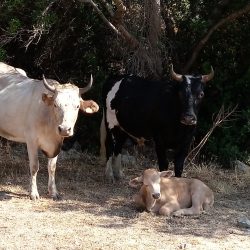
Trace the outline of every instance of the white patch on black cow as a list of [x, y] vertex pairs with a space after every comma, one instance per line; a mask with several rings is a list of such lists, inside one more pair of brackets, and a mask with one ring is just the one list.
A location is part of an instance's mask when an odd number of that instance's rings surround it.
[[116, 111], [115, 110], [111, 108], [111, 103], [113, 99], [114, 99], [116, 94], [119, 89], [121, 83], [123, 79], [115, 83], [111, 90], [109, 92], [107, 96], [106, 101], [107, 112], [106, 117], [109, 129], [115, 128], [113, 127], [119, 125], [116, 115]]
[[192, 76], [187, 75], [186, 78], [188, 86], [189, 85], [191, 84], [191, 80]]

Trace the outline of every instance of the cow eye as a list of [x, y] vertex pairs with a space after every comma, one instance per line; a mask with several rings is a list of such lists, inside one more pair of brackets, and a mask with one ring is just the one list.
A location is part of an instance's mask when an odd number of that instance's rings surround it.
[[200, 92], [198, 96], [199, 99], [202, 99], [204, 96], [204, 92]]
[[78, 106], [75, 108], [79, 109], [80, 105], [76, 105]]
[[54, 106], [56, 109], [57, 106], [54, 102]]

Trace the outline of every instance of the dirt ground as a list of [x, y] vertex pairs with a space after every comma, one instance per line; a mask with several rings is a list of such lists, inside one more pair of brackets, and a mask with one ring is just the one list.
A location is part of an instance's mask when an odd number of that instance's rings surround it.
[[38, 187], [41, 199], [35, 202], [30, 200], [28, 196], [29, 182], [29, 174], [27, 156], [14, 157], [8, 154], [1, 162], [2, 167], [0, 171], [0, 249], [127, 249], [210, 249], [237, 250], [250, 249], [250, 230], [240, 227], [237, 222], [242, 217], [250, 217], [250, 193], [249, 178], [233, 172], [223, 171], [210, 166], [205, 166], [186, 170], [185, 174], [189, 177], [198, 177], [215, 191], [215, 201], [214, 208], [200, 216], [180, 217], [166, 217], [154, 215], [146, 212], [137, 212], [133, 204], [132, 195], [138, 190], [128, 187], [128, 180], [141, 174], [145, 164], [137, 164], [136, 167], [126, 166], [125, 171], [126, 178], [118, 183], [112, 184], [107, 183], [103, 177], [104, 167], [99, 164], [96, 157], [85, 154], [79, 154], [74, 158], [60, 157], [57, 170], [57, 187], [64, 200], [54, 201], [46, 195], [47, 191], [47, 179], [46, 162], [44, 158], [40, 159], [41, 164], [38, 176]]

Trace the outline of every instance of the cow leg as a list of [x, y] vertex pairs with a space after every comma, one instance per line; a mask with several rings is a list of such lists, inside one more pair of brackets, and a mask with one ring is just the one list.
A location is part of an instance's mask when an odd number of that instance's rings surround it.
[[123, 174], [121, 160], [121, 153], [122, 147], [127, 137], [128, 136], [117, 127], [116, 127], [111, 130], [107, 130], [106, 145], [106, 153], [107, 157], [106, 172], [106, 178], [114, 182], [116, 178], [117, 179], [121, 179], [124, 175]]
[[105, 143], [107, 135], [105, 124], [105, 117], [104, 112], [105, 112], [103, 109], [103, 115], [100, 127], [100, 163], [104, 165], [106, 156], [106, 148]]
[[127, 134], [124, 133], [124, 132], [117, 128], [117, 129], [114, 130], [114, 137], [115, 141], [114, 154], [113, 158], [114, 156], [113, 172], [115, 179], [119, 179], [118, 180], [124, 177], [124, 175], [122, 169], [121, 155], [122, 147], [124, 143], [127, 138]]
[[57, 157], [59, 156], [57, 156], [53, 158], [48, 158], [48, 172], [49, 176], [48, 183], [48, 191], [49, 195], [54, 199], [52, 200], [57, 200], [61, 199], [60, 195], [58, 194], [55, 182], [55, 175], [56, 167]]
[[187, 156], [188, 152], [188, 147], [185, 148], [175, 153], [174, 159], [174, 163], [175, 177], [181, 177], [183, 170], [184, 162]]
[[107, 134], [105, 143], [106, 151], [106, 157], [107, 159], [105, 173], [106, 178], [109, 182], [113, 182], [115, 181], [113, 171], [113, 166], [112, 168], [113, 162], [114, 144], [114, 142], [112, 138], [112, 135], [110, 129], [107, 129]]
[[29, 159], [30, 172], [31, 176], [30, 187], [30, 197], [32, 200], [36, 200], [39, 199], [39, 195], [37, 187], [37, 179], [36, 181], [38, 171], [39, 169], [38, 153], [38, 149], [37, 146], [30, 142], [27, 142], [27, 147]]
[[159, 168], [160, 171], [163, 171], [168, 169], [169, 162], [167, 158], [166, 149], [165, 145], [159, 140], [155, 139], [155, 148], [157, 156]]

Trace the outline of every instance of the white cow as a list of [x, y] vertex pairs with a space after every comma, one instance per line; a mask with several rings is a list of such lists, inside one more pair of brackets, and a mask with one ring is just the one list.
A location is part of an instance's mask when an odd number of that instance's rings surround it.
[[92, 77], [87, 87], [81, 88], [69, 83], [65, 84], [61, 84], [54, 80], [35, 80], [27, 77], [25, 71], [15, 68], [4, 63], [0, 62], [0, 136], [10, 140], [26, 143], [28, 152], [31, 177], [31, 187], [30, 196], [32, 200], [39, 199], [39, 194], [37, 188], [36, 177], [39, 169], [38, 150], [41, 149], [48, 158], [48, 175], [49, 173], [48, 188], [49, 194], [55, 199], [59, 198], [55, 182], [55, 174], [57, 158], [64, 138], [73, 135], [73, 130], [78, 114], [79, 109], [87, 113], [93, 113], [98, 111], [99, 107], [93, 100], [84, 101], [80, 96], [92, 87]]

